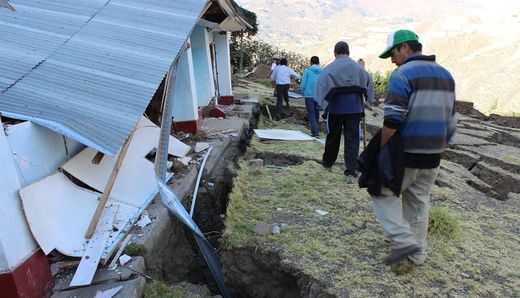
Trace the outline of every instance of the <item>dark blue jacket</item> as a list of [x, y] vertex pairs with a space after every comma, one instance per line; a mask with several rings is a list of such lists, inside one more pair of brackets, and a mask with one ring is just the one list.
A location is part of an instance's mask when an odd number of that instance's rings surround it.
[[366, 188], [369, 193], [378, 197], [381, 193], [382, 186], [391, 189], [396, 196], [400, 196], [402, 181], [403, 181], [405, 165], [404, 160], [405, 160], [403, 148], [404, 148], [402, 137], [398, 130], [387, 143], [381, 148], [380, 144], [381, 140], [381, 130], [379, 130], [359, 157], [358, 160], [358, 170], [362, 173], [358, 182], [360, 188]]

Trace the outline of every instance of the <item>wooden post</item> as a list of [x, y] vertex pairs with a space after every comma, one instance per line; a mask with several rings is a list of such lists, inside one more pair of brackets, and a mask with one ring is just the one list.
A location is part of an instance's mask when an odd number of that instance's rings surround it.
[[267, 105], [265, 106], [270, 120], [273, 120], [272, 116], [270, 112], [269, 106]]
[[137, 123], [122, 147], [117, 159], [110, 177], [104, 190], [103, 194], [98, 203], [98, 205], [85, 236], [85, 238], [90, 239], [94, 232], [107, 202], [120, 169], [124, 158], [128, 149], [130, 143], [137, 128]]
[[366, 118], [364, 115], [363, 120], [363, 149], [365, 149], [367, 145], [366, 134]]

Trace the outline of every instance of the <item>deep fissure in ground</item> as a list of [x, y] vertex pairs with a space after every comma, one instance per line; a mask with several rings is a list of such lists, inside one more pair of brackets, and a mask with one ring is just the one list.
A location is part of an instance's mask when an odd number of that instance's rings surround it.
[[[292, 297], [326, 295], [323, 291], [324, 287], [318, 282], [309, 278], [282, 264], [279, 256], [273, 253], [266, 254], [253, 247], [248, 247], [237, 250], [223, 252], [222, 259], [227, 285], [234, 294], [241, 297]], [[252, 136], [252, 129], [237, 148], [225, 152], [219, 163], [211, 173], [206, 173], [200, 187], [194, 219], [220, 254], [222, 244], [220, 240], [224, 226], [227, 205], [236, 171], [237, 161], [246, 151]], [[214, 294], [219, 294], [218, 289], [190, 231], [177, 222], [171, 234], [172, 239], [165, 239], [173, 251], [162, 257], [175, 257], [163, 271], [164, 280], [171, 283], [186, 281], [197, 284], [206, 284]], [[471, 180], [466, 181], [469, 185], [491, 197], [505, 200], [509, 191], [519, 192], [518, 186], [505, 176], [482, 165], [482, 162], [507, 169], [507, 164], [495, 159], [479, 156], [475, 157], [467, 151], [455, 146], [448, 149], [444, 156], [445, 159], [463, 166], [488, 185], [483, 185]], [[306, 159], [299, 156], [271, 153], [258, 153], [251, 157], [263, 160], [264, 166], [284, 167], [303, 163]], [[302, 122], [306, 120], [298, 110], [290, 108], [288, 112], [289, 117], [286, 121]], [[508, 135], [500, 140], [494, 138], [487, 141], [507, 144], [515, 140]], [[235, 270], [234, 265], [240, 262], [241, 267], [251, 268], [250, 274], [244, 276], [243, 271]], [[379, 128], [368, 124], [367, 129], [370, 135], [374, 135]], [[265, 107], [260, 108], [261, 113], [268, 117]], [[255, 124], [258, 118], [251, 121]]]

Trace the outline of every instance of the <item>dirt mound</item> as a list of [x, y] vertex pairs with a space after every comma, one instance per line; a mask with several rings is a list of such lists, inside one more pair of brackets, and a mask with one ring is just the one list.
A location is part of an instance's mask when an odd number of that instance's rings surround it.
[[256, 69], [254, 73], [253, 72], [253, 77], [259, 79], [269, 79], [270, 75], [270, 66], [264, 65], [259, 65]]

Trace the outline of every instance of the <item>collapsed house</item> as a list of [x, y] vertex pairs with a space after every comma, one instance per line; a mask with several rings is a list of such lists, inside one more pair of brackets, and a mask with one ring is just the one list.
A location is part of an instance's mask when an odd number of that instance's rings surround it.
[[[174, 129], [195, 133], [200, 126], [201, 108], [220, 98], [232, 98], [229, 47], [229, 32], [249, 27], [233, 0], [163, 1], [110, 0], [96, 1], [57, 0], [53, 1], [9, 1], [14, 10], [0, 9], [0, 111], [2, 118], [0, 137], [0, 292], [8, 297], [44, 297], [52, 279], [46, 255], [55, 250], [69, 256], [81, 257], [87, 248], [87, 231], [94, 221], [99, 197], [106, 193], [115, 170], [118, 177], [108, 191], [106, 205], [94, 235], [89, 245], [95, 242], [102, 243], [98, 260], [109, 258], [128, 230], [158, 192], [154, 166], [145, 156], [159, 145], [160, 128], [142, 115], [154, 96], [172, 98]], [[169, 154], [182, 157], [190, 150], [189, 146], [169, 136]], [[100, 226], [110, 223], [110, 233], [98, 233]], [[170, 88], [164, 88], [163, 94], [157, 94], [161, 82]]]

